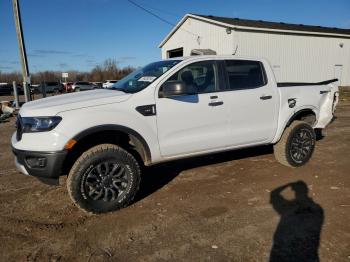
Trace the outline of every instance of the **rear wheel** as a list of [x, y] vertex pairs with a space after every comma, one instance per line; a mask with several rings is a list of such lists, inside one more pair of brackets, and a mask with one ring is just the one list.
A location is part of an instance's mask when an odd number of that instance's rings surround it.
[[282, 164], [286, 166], [292, 167], [296, 167], [301, 166], [308, 162], [312, 155], [314, 150], [316, 138], [315, 133], [312, 127], [308, 124], [302, 121], [294, 121], [290, 126], [286, 128], [279, 142], [274, 145], [274, 154], [276, 159]]
[[115, 145], [109, 144], [103, 144], [94, 147], [85, 152], [74, 164], [69, 174], [67, 181], [67, 186], [69, 194], [72, 200], [78, 207], [87, 212], [96, 213], [102, 213], [116, 210], [124, 207], [130, 204], [134, 198], [139, 188], [140, 182], [140, 169], [138, 164], [133, 156], [123, 149]]

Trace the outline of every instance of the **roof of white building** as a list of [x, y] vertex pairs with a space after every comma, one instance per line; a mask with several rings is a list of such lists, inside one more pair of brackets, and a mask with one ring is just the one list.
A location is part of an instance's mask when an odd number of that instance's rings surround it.
[[[273, 22], [258, 20], [252, 20], [236, 18], [221, 17], [208, 15], [186, 14], [173, 29], [164, 39], [160, 44], [159, 47], [162, 47], [177, 30], [186, 20], [188, 18], [193, 18], [198, 20], [232, 28], [252, 30], [282, 32], [315, 35], [319, 35], [350, 38], [350, 29], [335, 28], [309, 25], [298, 24], [294, 24], [279, 22]], [[196, 31], [191, 33], [196, 34]]]

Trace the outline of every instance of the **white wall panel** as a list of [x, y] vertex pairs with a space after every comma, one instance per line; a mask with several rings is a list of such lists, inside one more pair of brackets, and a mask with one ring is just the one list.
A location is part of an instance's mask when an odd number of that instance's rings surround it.
[[[330, 79], [335, 77], [335, 65], [343, 65], [341, 84], [345, 84], [350, 85], [350, 39], [335, 38], [312, 36], [304, 36], [278, 33], [280, 34], [263, 33], [243, 31], [238, 31], [238, 46], [237, 55], [244, 55], [264, 57], [268, 59], [274, 68], [277, 68], [276, 78], [280, 81], [307, 81], [315, 82]], [[339, 47], [342, 42], [344, 47]]]
[[[167, 51], [170, 50], [182, 47], [184, 48], [184, 56], [189, 56], [192, 49], [210, 49], [214, 50], [219, 54], [232, 54], [234, 49], [233, 48], [233, 33], [229, 34], [226, 33], [226, 28], [207, 23], [204, 23], [196, 19], [188, 18], [184, 23], [172, 36], [164, 45], [162, 48], [162, 58], [167, 58]], [[192, 32], [200, 37], [199, 38], [195, 35], [188, 32]]]
[[[342, 65], [342, 74], [341, 85], [346, 85], [350, 86], [350, 39], [289, 34], [240, 30], [234, 31], [230, 34], [225, 33], [227, 28], [191, 18], [188, 18], [181, 26], [162, 47], [162, 58], [167, 58], [167, 51], [182, 47], [184, 48], [184, 56], [190, 55], [191, 50], [197, 48], [214, 50], [219, 54], [233, 54], [237, 45], [237, 51], [236, 55], [241, 56], [265, 57], [269, 60], [273, 67], [278, 81], [283, 82], [289, 81], [316, 82], [334, 78], [339, 68], [334, 65]], [[186, 31], [189, 31], [199, 35], [200, 38]], [[339, 47], [342, 42], [343, 47]]]

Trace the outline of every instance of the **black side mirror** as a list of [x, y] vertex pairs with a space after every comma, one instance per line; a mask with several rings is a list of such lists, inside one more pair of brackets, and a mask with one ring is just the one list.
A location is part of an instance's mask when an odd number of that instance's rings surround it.
[[186, 83], [182, 81], [178, 81], [174, 80], [175, 81], [169, 81], [165, 82], [162, 86], [162, 97], [168, 98], [169, 97], [187, 95], [193, 95], [198, 93], [198, 91], [196, 87], [192, 85], [190, 86], [186, 85]]

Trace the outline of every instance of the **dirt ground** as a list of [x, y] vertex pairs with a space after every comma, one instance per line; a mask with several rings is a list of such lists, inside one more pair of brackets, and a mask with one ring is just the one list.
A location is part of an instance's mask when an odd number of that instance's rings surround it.
[[275, 161], [271, 146], [236, 151], [169, 163], [146, 169], [140, 193], [134, 204], [122, 210], [104, 215], [86, 215], [72, 204], [67, 193], [64, 177], [58, 187], [47, 186], [32, 178], [19, 174], [14, 167], [9, 138], [14, 130], [14, 117], [8, 123], [0, 123], [0, 261], [201, 261], [267, 261], [271, 256], [271, 261], [314, 261], [318, 254], [321, 261], [350, 261], [350, 97], [345, 97], [338, 106], [337, 119], [325, 131], [325, 137], [317, 142], [315, 154], [306, 166], [295, 169], [284, 167]]

